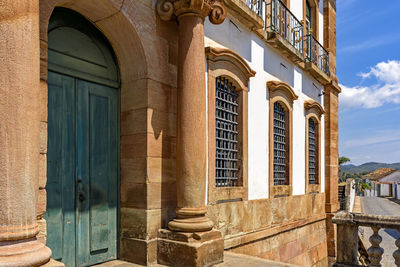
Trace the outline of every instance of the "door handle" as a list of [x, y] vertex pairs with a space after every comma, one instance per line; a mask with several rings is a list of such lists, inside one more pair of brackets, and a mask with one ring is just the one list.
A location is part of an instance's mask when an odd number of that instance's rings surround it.
[[86, 198], [84, 193], [85, 191], [84, 185], [82, 179], [78, 179], [77, 189], [78, 191], [78, 198], [80, 202], [86, 201], [85, 200]]

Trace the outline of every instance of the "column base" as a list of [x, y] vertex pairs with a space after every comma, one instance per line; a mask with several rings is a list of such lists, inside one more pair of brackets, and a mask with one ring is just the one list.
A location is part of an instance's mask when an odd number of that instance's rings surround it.
[[205, 232], [193, 233], [175, 232], [169, 231], [171, 230], [160, 229], [158, 233], [158, 263], [170, 266], [177, 266], [184, 267], [188, 266], [201, 267], [211, 266], [223, 261], [224, 245], [224, 241], [222, 237], [221, 232], [217, 230], [213, 230]]
[[31, 238], [33, 239], [13, 241], [0, 242], [0, 266], [5, 267], [16, 267], [14, 266], [23, 267], [29, 267], [40, 266], [49, 262], [51, 255], [51, 250], [42, 243], [35, 239], [37, 238]]
[[194, 216], [186, 217], [182, 215], [178, 214], [178, 217], [174, 219], [168, 223], [168, 228], [173, 231], [178, 232], [185, 232], [189, 233], [198, 232], [204, 232], [212, 230], [214, 223], [207, 217], [203, 215], [204, 216], [196, 217]]

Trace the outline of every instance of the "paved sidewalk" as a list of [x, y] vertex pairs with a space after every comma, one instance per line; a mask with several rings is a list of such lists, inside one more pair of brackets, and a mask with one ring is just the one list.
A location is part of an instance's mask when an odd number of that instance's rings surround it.
[[360, 196], [356, 196], [355, 198], [353, 210], [353, 213], [363, 213], [363, 208], [362, 201]]
[[[364, 209], [364, 213], [369, 214], [381, 215], [392, 216], [400, 216], [400, 205], [393, 202], [389, 200], [384, 198], [372, 197], [363, 197], [362, 201]], [[383, 240], [380, 246], [384, 249], [384, 253], [382, 261], [382, 267], [391, 267], [395, 266], [394, 259], [392, 255], [396, 249], [395, 242], [400, 236], [399, 232], [389, 229], [383, 229], [379, 231], [379, 233]], [[368, 239], [373, 233], [372, 229], [368, 227], [362, 227], [364, 231], [363, 239], [366, 240], [365, 245], [370, 246]]]
[[[224, 252], [224, 262], [219, 264], [215, 265], [215, 267], [302, 267], [297, 265], [282, 263], [268, 260], [256, 257], [228, 252]], [[118, 260], [116, 260], [94, 266], [101, 267], [142, 267], [142, 265], [138, 265]], [[163, 265], [155, 264], [150, 267], [161, 267], [165, 265]]]

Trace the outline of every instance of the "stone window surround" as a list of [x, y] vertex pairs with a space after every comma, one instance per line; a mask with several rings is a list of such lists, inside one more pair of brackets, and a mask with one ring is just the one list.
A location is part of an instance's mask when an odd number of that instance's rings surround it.
[[[250, 68], [244, 59], [235, 52], [229, 49], [212, 47], [206, 47], [208, 98], [208, 163], [208, 204], [215, 204], [220, 201], [233, 200], [239, 200], [244, 201], [248, 200], [248, 86], [249, 78], [254, 76], [255, 72]], [[216, 187], [215, 172], [215, 145], [216, 139], [215, 134], [215, 104], [216, 78], [221, 76], [228, 78], [236, 88], [239, 95], [238, 98], [239, 107], [238, 111], [239, 115], [238, 120], [239, 125], [238, 130], [239, 134], [238, 139], [239, 161], [239, 186], [233, 187]]]
[[[306, 194], [313, 193], [317, 193], [321, 192], [321, 132], [321, 117], [324, 113], [323, 107], [317, 102], [313, 100], [308, 100], [304, 102], [305, 114], [305, 190]], [[309, 163], [308, 159], [309, 143], [309, 133], [308, 129], [309, 125], [309, 120], [310, 118], [314, 119], [317, 127], [317, 157], [316, 161], [318, 162], [317, 167], [318, 167], [317, 171], [318, 177], [316, 184], [309, 184]]]
[[[293, 90], [287, 83], [280, 81], [267, 81], [267, 88], [269, 92], [269, 198], [282, 197], [286, 197], [292, 195], [292, 179], [293, 153], [292, 145], [293, 141], [293, 102], [298, 99], [298, 97]], [[274, 151], [274, 135], [273, 131], [274, 111], [274, 102], [279, 102], [284, 108], [288, 114], [288, 130], [287, 128], [288, 134], [288, 167], [288, 178], [289, 182], [288, 185], [274, 185], [274, 174], [273, 170], [274, 164], [274, 157], [273, 159]]]
[[322, 40], [319, 40], [319, 1], [321, 0], [303, 0], [303, 19], [302, 21], [304, 29], [303, 28], [304, 34], [305, 37], [307, 33], [306, 28], [306, 2], [308, 1], [311, 7], [311, 24], [312, 34], [318, 42]]

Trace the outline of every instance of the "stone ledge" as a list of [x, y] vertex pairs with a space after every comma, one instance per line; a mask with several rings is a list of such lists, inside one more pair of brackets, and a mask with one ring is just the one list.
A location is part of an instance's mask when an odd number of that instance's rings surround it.
[[225, 237], [224, 246], [225, 249], [229, 249], [248, 243], [252, 242], [269, 237], [273, 235], [277, 234], [297, 228], [326, 219], [326, 214], [321, 215], [288, 223], [283, 225], [273, 226], [268, 228], [260, 229], [260, 230], [248, 233], [243, 233], [235, 236]]
[[260, 37], [267, 43], [271, 45], [273, 47], [278, 50], [287, 58], [294, 63], [299, 66], [299, 67], [304, 69], [304, 65], [305, 59], [303, 55], [285, 39], [282, 36], [275, 32], [266, 32], [263, 30], [258, 30], [257, 32]]
[[372, 215], [368, 214], [352, 213], [341, 211], [336, 214], [332, 220], [334, 224], [345, 225], [354, 225], [361, 226], [374, 227], [394, 229], [400, 228], [400, 216], [394, 216]]
[[243, 0], [224, 0], [225, 6], [229, 9], [228, 13], [232, 13], [235, 18], [237, 19], [246, 26], [252, 30], [263, 29], [264, 27], [264, 20], [253, 11], [249, 8]]
[[306, 62], [305, 65], [305, 70], [309, 72], [317, 81], [323, 85], [328, 85], [331, 81], [330, 77], [316, 66], [314, 63], [310, 62]]

